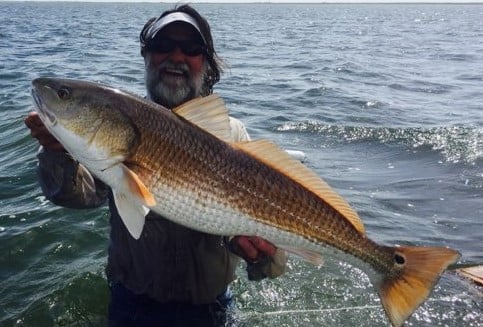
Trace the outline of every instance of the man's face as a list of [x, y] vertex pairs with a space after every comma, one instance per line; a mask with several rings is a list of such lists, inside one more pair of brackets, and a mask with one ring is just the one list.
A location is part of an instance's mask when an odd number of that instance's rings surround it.
[[[186, 55], [178, 45], [169, 51], [148, 51], [145, 56], [145, 81], [149, 97], [154, 101], [169, 108], [173, 108], [189, 100], [201, 95], [207, 69], [207, 64], [203, 53], [196, 55]], [[193, 27], [187, 24], [175, 22], [162, 29], [155, 38], [164, 38], [172, 41], [184, 43], [192, 41], [199, 42], [199, 34]]]

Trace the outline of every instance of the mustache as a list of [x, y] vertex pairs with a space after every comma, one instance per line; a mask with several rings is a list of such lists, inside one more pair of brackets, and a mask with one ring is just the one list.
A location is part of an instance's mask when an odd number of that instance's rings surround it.
[[163, 62], [159, 65], [158, 69], [160, 72], [167, 71], [176, 71], [182, 73], [184, 76], [189, 77], [190, 75], [190, 71], [188, 65], [184, 63], [176, 63], [169, 60], [164, 62]]

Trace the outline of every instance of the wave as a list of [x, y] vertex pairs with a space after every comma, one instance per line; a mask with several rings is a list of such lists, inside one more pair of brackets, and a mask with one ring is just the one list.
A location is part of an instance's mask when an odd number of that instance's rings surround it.
[[306, 133], [317, 133], [325, 136], [335, 143], [375, 142], [381, 144], [396, 144], [414, 148], [430, 147], [431, 150], [438, 151], [444, 156], [446, 161], [456, 163], [460, 162], [469, 163], [474, 163], [483, 157], [483, 128], [473, 127], [454, 126], [450, 127], [433, 127], [429, 128], [419, 127], [375, 127], [353, 126], [344, 126], [327, 124], [311, 121], [305, 122], [288, 122], [276, 128], [277, 131], [285, 132], [292, 131]]

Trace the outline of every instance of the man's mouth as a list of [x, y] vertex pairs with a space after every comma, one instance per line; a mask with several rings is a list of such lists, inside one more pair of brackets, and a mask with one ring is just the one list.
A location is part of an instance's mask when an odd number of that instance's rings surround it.
[[180, 69], [172, 68], [166, 68], [166, 71], [170, 73], [177, 74], [184, 74], [184, 71]]
[[159, 66], [161, 75], [170, 76], [168, 77], [177, 78], [185, 78], [185, 79], [189, 78], [189, 70], [186, 64], [174, 63], [170, 61], [166, 62], [162, 63], [160, 67]]
[[186, 77], [186, 73], [184, 70], [173, 68], [164, 68], [162, 71], [164, 74], [174, 76], [182, 77]]

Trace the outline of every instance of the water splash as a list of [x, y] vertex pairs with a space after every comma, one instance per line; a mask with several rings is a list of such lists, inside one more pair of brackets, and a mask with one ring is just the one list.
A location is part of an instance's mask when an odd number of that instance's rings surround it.
[[366, 142], [375, 142], [381, 144], [398, 144], [406, 146], [413, 149], [428, 147], [432, 150], [440, 152], [445, 158], [446, 161], [455, 163], [459, 162], [474, 163], [483, 157], [483, 128], [455, 126], [449, 127], [433, 127], [429, 128], [415, 127], [375, 127], [353, 126], [342, 126], [326, 124], [312, 121], [296, 123], [290, 122], [278, 127], [277, 130], [283, 132], [292, 131], [322, 134], [337, 143], [342, 141], [347, 143]]

